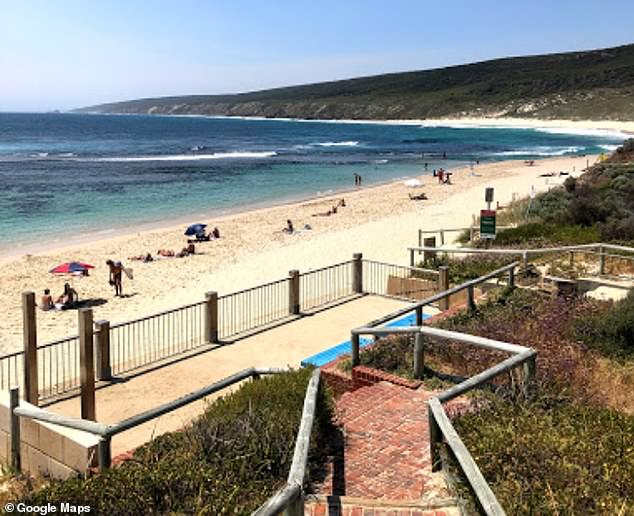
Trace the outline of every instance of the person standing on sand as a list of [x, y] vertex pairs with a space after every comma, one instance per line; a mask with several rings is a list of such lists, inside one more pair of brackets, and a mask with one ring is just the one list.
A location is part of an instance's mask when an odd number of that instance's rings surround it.
[[121, 261], [114, 262], [111, 260], [107, 260], [106, 263], [109, 268], [109, 283], [114, 286], [115, 292], [115, 296], [122, 296], [122, 279], [123, 267]]

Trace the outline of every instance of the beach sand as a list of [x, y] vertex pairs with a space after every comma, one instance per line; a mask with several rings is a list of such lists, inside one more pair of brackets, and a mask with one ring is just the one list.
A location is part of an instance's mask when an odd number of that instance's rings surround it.
[[[404, 264], [408, 262], [407, 247], [417, 245], [417, 229], [449, 228], [470, 225], [474, 216], [484, 207], [484, 187], [495, 186], [495, 200], [506, 205], [514, 194], [523, 197], [528, 195], [532, 185], [538, 191], [543, 191], [565, 179], [537, 177], [544, 172], [563, 171], [579, 174], [588, 161], [593, 164], [597, 156], [555, 158], [536, 161], [534, 166], [528, 166], [522, 161], [508, 161], [476, 166], [476, 176], [471, 176], [468, 168], [454, 170], [453, 185], [440, 185], [429, 175], [420, 176], [423, 188], [412, 188], [398, 182], [308, 201], [252, 211], [201, 222], [220, 227], [222, 239], [195, 245], [199, 254], [185, 258], [166, 258], [150, 263], [129, 261], [128, 257], [148, 253], [155, 255], [159, 248], [179, 250], [186, 244], [182, 225], [125, 234], [28, 255], [0, 257], [0, 304], [3, 308], [3, 316], [0, 320], [0, 351], [9, 352], [22, 347], [20, 293], [31, 290], [40, 298], [44, 288], [50, 288], [54, 298], [62, 293], [64, 282], [69, 281], [79, 293], [81, 299], [95, 299], [94, 318], [120, 322], [203, 299], [205, 292], [215, 290], [222, 294], [287, 276], [290, 269], [307, 270], [349, 259], [354, 252], [362, 252], [366, 258]], [[38, 340], [40, 344], [69, 335], [77, 334], [77, 311], [43, 312], [38, 310]], [[134, 270], [134, 280], [124, 279], [124, 293], [131, 297], [117, 298], [108, 283], [108, 271], [105, 261], [109, 258], [122, 261]], [[88, 277], [77, 278], [55, 277], [47, 271], [55, 265], [69, 260], [80, 260], [97, 266]], [[347, 205], [330, 217], [314, 217], [310, 215], [329, 210], [343, 196]], [[313, 228], [289, 235], [280, 231], [290, 218], [298, 229], [309, 223]], [[424, 191], [430, 200], [410, 201], [407, 194]]]

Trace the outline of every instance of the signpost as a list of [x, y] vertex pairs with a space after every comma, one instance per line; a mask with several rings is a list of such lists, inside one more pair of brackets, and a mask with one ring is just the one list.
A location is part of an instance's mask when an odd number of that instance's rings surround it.
[[480, 239], [495, 239], [496, 235], [496, 210], [481, 210], [480, 215]]

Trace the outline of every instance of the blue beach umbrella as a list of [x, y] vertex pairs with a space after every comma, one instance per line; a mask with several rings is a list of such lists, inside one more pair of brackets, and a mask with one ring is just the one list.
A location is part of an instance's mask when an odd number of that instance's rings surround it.
[[204, 224], [196, 223], [198, 224], [193, 224], [189, 226], [186, 230], [184, 234], [187, 236], [191, 236], [199, 234], [205, 231], [206, 226], [208, 225]]

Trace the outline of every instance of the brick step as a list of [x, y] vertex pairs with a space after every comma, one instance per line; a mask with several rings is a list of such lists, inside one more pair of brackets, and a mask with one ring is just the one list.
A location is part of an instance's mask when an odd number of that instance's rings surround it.
[[321, 495], [338, 495], [373, 500], [405, 500], [417, 503], [445, 500], [450, 496], [443, 479], [431, 473], [431, 458], [429, 452], [429, 433], [426, 404], [428, 399], [436, 393], [422, 389], [415, 390], [385, 382], [381, 382], [342, 394], [337, 403], [338, 420], [343, 427], [344, 441], [344, 450], [341, 467], [337, 468], [337, 476], [332, 468], [323, 483], [314, 490]]
[[424, 504], [413, 502], [407, 502], [391, 500], [378, 500], [347, 497], [313, 495], [308, 497], [305, 504], [304, 516], [459, 516], [461, 512], [457, 505], [452, 502], [444, 502], [433, 504]]

